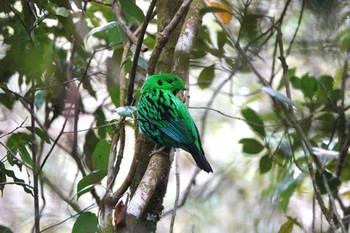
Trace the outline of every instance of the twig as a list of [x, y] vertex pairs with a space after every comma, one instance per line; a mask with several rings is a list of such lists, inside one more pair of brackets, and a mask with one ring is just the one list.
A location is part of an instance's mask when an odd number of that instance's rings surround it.
[[[122, 13], [121, 7], [119, 5], [118, 1], [113, 1], [113, 10], [116, 16], [116, 17], [122, 26], [123, 29], [126, 33], [128, 37], [133, 43], [133, 44], [137, 45], [141, 42], [140, 41], [134, 34], [127, 25], [126, 21], [123, 16]], [[148, 50], [147, 46], [142, 43], [140, 44], [141, 48], [139, 49], [144, 52]], [[148, 24], [147, 22], [146, 25]]]
[[[53, 150], [57, 144], [60, 138], [63, 134], [64, 130], [69, 118], [70, 113], [73, 109], [74, 107], [74, 103], [71, 103], [69, 110], [68, 108], [67, 116], [63, 124], [60, 132], [56, 138], [49, 151], [45, 157], [38, 171], [38, 173], [40, 173], [44, 166], [47, 160], [51, 154]], [[84, 81], [93, 58], [94, 58], [96, 52], [94, 51], [91, 56], [88, 62], [84, 72], [83, 76], [78, 85], [76, 90], [77, 90], [74, 96], [75, 98], [78, 94], [78, 91], [83, 81]]]
[[[181, 201], [178, 205], [177, 208], [183, 207], [186, 202], [188, 198], [192, 187], [195, 183], [196, 178], [200, 171], [201, 171], [200, 169], [196, 167], [196, 168], [185, 190], [182, 196], [183, 196]], [[165, 211], [162, 216], [163, 217], [164, 217], [169, 214], [173, 212], [173, 209], [167, 211]]]
[[141, 30], [138, 37], [138, 42], [136, 45], [135, 54], [134, 52], [133, 62], [130, 74], [129, 79], [128, 93], [126, 103], [125, 105], [128, 106], [132, 104], [133, 100], [133, 95], [134, 85], [138, 63], [139, 58], [142, 46], [143, 39], [146, 32], [147, 27], [152, 17], [153, 13], [157, 0], [152, 0], [148, 9], [147, 13], [145, 17], [145, 21], [143, 22]]
[[26, 117], [19, 126], [18, 126], [14, 129], [9, 132], [6, 133], [0, 136], [0, 139], [7, 136], [8, 135], [12, 134], [19, 129], [23, 127], [24, 124], [28, 117]]
[[179, 201], [180, 187], [180, 181], [179, 170], [178, 159], [176, 155], [175, 156], [175, 168], [176, 186], [176, 191], [174, 205], [173, 209], [172, 214], [170, 225], [170, 233], [173, 233], [175, 220], [177, 208], [178, 208]]
[[169, 24], [165, 27], [163, 31], [159, 32], [156, 37], [156, 44], [153, 49], [152, 54], [148, 63], [148, 74], [150, 75], [154, 74], [156, 64], [162, 51], [162, 50], [168, 41], [170, 35], [174, 30], [187, 11], [189, 6], [192, 1], [193, 0], [184, 0], [182, 4], [173, 18]]
[[59, 222], [41, 230], [40, 233], [48, 230], [58, 226], [75, 217], [81, 215], [79, 214], [83, 213], [88, 210], [92, 209], [94, 206], [94, 204], [93, 204], [80, 211], [79, 213], [72, 215], [69, 217]]

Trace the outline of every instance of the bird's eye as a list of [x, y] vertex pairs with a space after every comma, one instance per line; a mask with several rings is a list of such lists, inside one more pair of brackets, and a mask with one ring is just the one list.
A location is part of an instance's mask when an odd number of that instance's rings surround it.
[[172, 79], [168, 79], [167, 81], [170, 85], [173, 81]]

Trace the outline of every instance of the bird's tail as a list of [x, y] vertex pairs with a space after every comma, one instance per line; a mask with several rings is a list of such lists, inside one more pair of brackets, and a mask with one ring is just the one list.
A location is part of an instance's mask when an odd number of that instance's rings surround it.
[[199, 150], [195, 144], [191, 145], [187, 148], [189, 152], [190, 152], [198, 167], [203, 170], [207, 172], [207, 173], [212, 172], [213, 172], [212, 168], [206, 158], [203, 150]]

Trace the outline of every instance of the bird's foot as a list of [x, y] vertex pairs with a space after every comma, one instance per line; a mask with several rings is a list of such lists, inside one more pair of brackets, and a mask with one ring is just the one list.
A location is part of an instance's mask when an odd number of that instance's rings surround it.
[[149, 157], [153, 156], [155, 154], [161, 154], [167, 156], [167, 153], [165, 151], [166, 147], [164, 146], [163, 146], [158, 149], [153, 150], [152, 153], [150, 153]]

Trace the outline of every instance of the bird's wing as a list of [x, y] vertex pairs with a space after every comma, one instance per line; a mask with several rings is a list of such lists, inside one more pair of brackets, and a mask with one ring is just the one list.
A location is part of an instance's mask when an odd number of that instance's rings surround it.
[[175, 96], [173, 100], [174, 105], [171, 106], [173, 111], [169, 114], [173, 115], [171, 117], [167, 117], [161, 120], [159, 125], [159, 129], [174, 140], [179, 143], [188, 144], [193, 143], [195, 139], [192, 130], [195, 127], [191, 117], [185, 105], [178, 99]]
[[189, 144], [194, 142], [194, 138], [189, 127], [188, 126], [185, 121], [182, 117], [177, 117], [169, 120], [162, 120], [159, 125], [159, 129], [164, 133], [170, 137], [177, 142], [183, 144]]

